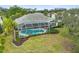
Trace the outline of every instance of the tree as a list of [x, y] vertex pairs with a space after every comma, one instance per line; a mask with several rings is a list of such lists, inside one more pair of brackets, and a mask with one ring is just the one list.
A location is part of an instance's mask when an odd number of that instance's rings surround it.
[[13, 6], [9, 8], [7, 14], [8, 12], [7, 17], [9, 18], [10, 17], [14, 18], [14, 19], [19, 17], [23, 15], [28, 13], [27, 9], [19, 7], [15, 5], [16, 6]]
[[0, 16], [4, 16], [2, 15], [6, 16], [7, 14], [8, 9], [0, 7]]
[[44, 15], [46, 15], [47, 17], [48, 13], [48, 9], [44, 9], [43, 11]]
[[[63, 19], [64, 17], [63, 21], [65, 25], [69, 28], [70, 33], [77, 36], [78, 34], [79, 36], [79, 17], [74, 15], [76, 14], [74, 12], [73, 14], [66, 11], [64, 14], [64, 15]], [[79, 15], [78, 13], [77, 15]], [[76, 12], [77, 12], [77, 11], [76, 10]], [[69, 14], [71, 15], [68, 15]]]
[[5, 18], [4, 16], [3, 21], [3, 26], [2, 24], [3, 28], [3, 31], [8, 34], [9, 34], [10, 32], [11, 34], [14, 29], [15, 24], [13, 20], [9, 18]]

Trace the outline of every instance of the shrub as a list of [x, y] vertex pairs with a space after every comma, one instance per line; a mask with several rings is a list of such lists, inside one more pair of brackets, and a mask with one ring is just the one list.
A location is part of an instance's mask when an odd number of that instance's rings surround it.
[[1, 44], [3, 45], [5, 43], [5, 39], [1, 39]]
[[54, 34], [59, 33], [59, 31], [58, 30], [54, 28], [50, 28], [47, 33]]
[[0, 46], [0, 53], [2, 53], [4, 49], [4, 46]]
[[20, 38], [18, 37], [16, 37], [16, 42], [19, 42], [20, 40]]
[[1, 36], [0, 38], [0, 45], [1, 43], [0, 48], [0, 53], [2, 53], [4, 49], [5, 39], [4, 40]]
[[69, 37], [69, 28], [65, 26], [61, 29], [60, 35], [64, 36], [67, 37], [65, 36]]

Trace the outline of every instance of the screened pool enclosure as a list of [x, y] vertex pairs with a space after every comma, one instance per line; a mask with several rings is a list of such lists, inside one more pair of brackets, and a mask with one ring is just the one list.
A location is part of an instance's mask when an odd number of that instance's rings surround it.
[[[53, 27], [56, 26], [56, 22], [55, 22], [55, 19], [53, 19], [53, 17], [52, 18], [48, 17], [41, 13], [33, 13], [33, 14], [24, 15], [24, 16], [22, 16], [22, 17], [15, 19], [16, 24], [17, 23], [17, 26], [16, 27], [19, 32], [20, 33], [19, 36], [23, 35], [24, 34], [25, 37], [25, 34], [26, 34], [27, 37], [29, 34], [28, 33], [30, 33], [31, 36], [31, 35], [36, 33], [36, 35], [39, 34], [39, 33], [42, 34], [42, 33], [45, 33], [47, 29], [48, 30], [49, 29], [50, 30], [50, 27]], [[36, 31], [37, 30], [37, 32], [34, 33], [34, 32], [31, 31]], [[23, 31], [27, 32], [27, 33], [25, 33]], [[28, 30], [29, 32], [26, 31]], [[41, 31], [39, 32], [39, 31]], [[30, 29], [31, 29], [31, 30]], [[37, 29], [38, 29], [38, 30]], [[41, 30], [40, 29], [41, 29]], [[29, 30], [30, 30], [30, 31]], [[42, 32], [41, 32], [42, 31]], [[20, 34], [21, 34], [21, 35]]]

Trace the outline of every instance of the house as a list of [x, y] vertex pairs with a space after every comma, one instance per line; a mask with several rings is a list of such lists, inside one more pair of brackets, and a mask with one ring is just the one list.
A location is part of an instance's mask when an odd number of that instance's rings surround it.
[[54, 19], [56, 19], [56, 13], [48, 13], [48, 17], [50, 17]]
[[53, 27], [57, 24], [53, 21], [56, 20], [52, 17], [53, 18], [48, 17], [41, 13], [34, 13], [32, 14], [28, 14], [16, 19], [15, 20], [15, 21], [17, 24], [16, 28], [19, 30], [22, 30], [26, 28], [41, 28], [50, 29], [48, 28]]

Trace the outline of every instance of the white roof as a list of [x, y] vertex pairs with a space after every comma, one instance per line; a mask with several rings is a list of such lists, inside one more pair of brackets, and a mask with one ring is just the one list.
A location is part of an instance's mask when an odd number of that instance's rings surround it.
[[52, 20], [52, 19], [48, 17], [41, 13], [35, 13], [31, 14], [25, 15], [19, 18], [15, 19], [15, 22], [18, 24], [26, 24], [37, 23], [48, 22]]

